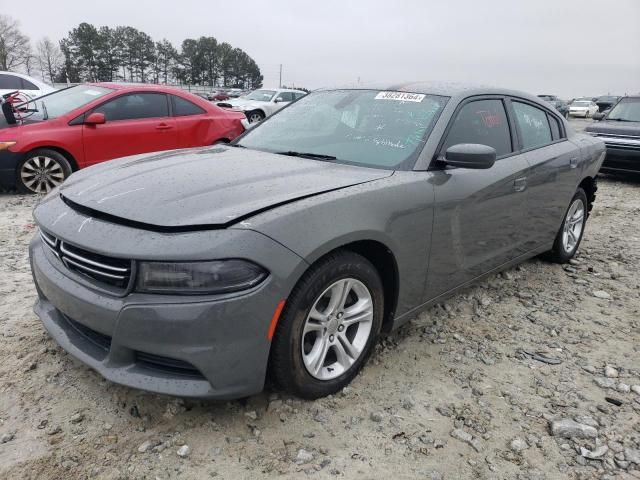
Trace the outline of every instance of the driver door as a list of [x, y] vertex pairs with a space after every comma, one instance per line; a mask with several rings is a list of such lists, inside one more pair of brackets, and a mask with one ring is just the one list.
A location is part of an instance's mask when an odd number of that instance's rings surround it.
[[103, 103], [88, 113], [96, 112], [105, 114], [106, 123], [98, 125], [83, 125], [83, 145], [86, 159], [88, 164], [93, 164], [104, 161], [131, 155], [173, 149], [178, 148], [178, 136], [175, 118], [170, 116], [167, 95], [163, 93], [153, 92], [136, 92], [122, 95]]
[[528, 164], [523, 156], [514, 152], [515, 138], [507, 116], [504, 99], [500, 97], [483, 97], [469, 100], [459, 108], [447, 130], [438, 157], [442, 157], [449, 146], [464, 143], [484, 144], [493, 147], [497, 153], [497, 160], [490, 169], [472, 169], [443, 167], [433, 171], [432, 181], [435, 188], [434, 222], [429, 272], [424, 300], [430, 300], [468, 282], [492, 270], [524, 253], [525, 231], [527, 207], [526, 196], [526, 175]]

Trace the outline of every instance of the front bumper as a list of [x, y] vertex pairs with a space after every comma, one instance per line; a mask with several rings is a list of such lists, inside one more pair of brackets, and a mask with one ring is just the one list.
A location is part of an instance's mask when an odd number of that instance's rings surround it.
[[602, 172], [636, 173], [640, 173], [640, 138], [611, 137], [603, 135], [597, 135], [597, 138], [604, 140], [606, 148], [606, 156], [601, 168]]
[[22, 153], [13, 152], [9, 150], [0, 150], [0, 189], [11, 190], [15, 188], [17, 165], [23, 157]]
[[[249, 234], [248, 248], [258, 250], [271, 258], [275, 265], [269, 277], [261, 284], [246, 292], [225, 295], [194, 297], [140, 294], [135, 292], [119, 296], [106, 293], [64, 266], [43, 244], [38, 234], [30, 244], [31, 267], [39, 298], [34, 309], [52, 338], [69, 353], [113, 382], [153, 392], [177, 396], [216, 399], [228, 399], [248, 396], [261, 391], [264, 385], [270, 348], [268, 337], [269, 324], [277, 304], [288, 295], [297, 272], [304, 269], [301, 259], [275, 242], [254, 232], [244, 232]], [[112, 225], [111, 229], [114, 236], [130, 227]], [[223, 244], [220, 248], [222, 257], [229, 257]], [[257, 241], [251, 241], [252, 236], [257, 236]], [[126, 237], [120, 236], [118, 244]]]

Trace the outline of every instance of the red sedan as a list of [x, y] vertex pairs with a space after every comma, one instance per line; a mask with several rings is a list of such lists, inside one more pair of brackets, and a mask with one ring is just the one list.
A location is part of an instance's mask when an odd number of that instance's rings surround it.
[[75, 86], [40, 97], [9, 112], [0, 115], [0, 187], [26, 192], [45, 193], [59, 185], [74, 171], [103, 161], [135, 154], [208, 145], [232, 140], [243, 132], [244, 113], [223, 109], [197, 96], [176, 88], [153, 85], [130, 85], [106, 83], [94, 83]]

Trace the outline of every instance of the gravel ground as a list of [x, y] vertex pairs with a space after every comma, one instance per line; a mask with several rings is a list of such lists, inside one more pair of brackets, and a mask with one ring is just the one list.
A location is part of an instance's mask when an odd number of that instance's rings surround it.
[[195, 402], [150, 394], [114, 385], [70, 357], [49, 338], [31, 309], [36, 296], [29, 273], [27, 245], [35, 230], [30, 213], [38, 198], [0, 194], [0, 455], [0, 478], [161, 478], [326, 478], [523, 479], [640, 479], [640, 229], [640, 182], [601, 178], [596, 205], [577, 259], [564, 267], [536, 259], [495, 276], [429, 310], [379, 342], [371, 360], [351, 386], [338, 395], [315, 401], [302, 401], [272, 390], [245, 400], [225, 403]]

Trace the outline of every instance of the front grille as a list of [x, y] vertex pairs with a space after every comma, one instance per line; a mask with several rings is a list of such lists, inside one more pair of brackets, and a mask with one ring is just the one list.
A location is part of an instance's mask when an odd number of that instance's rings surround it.
[[202, 374], [192, 365], [190, 363], [175, 359], [158, 355], [137, 351], [135, 353], [136, 363], [141, 366], [175, 375], [203, 378]]
[[69, 244], [61, 240], [49, 233], [41, 230], [40, 234], [44, 244], [68, 269], [103, 283], [120, 288], [126, 288], [129, 284], [131, 276], [131, 267], [132, 261], [110, 257], [92, 252]]

